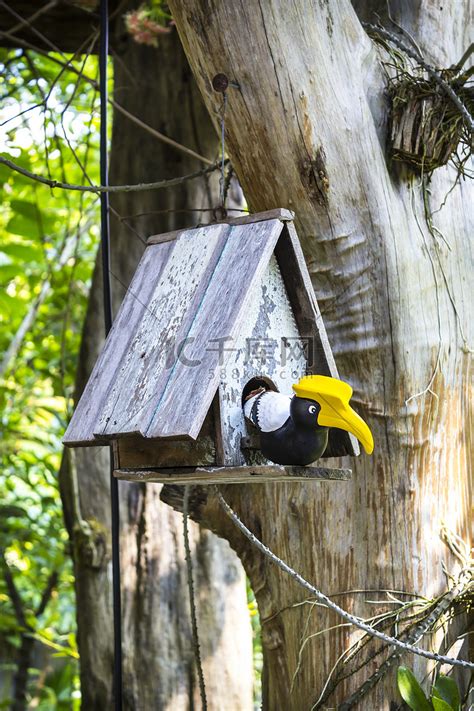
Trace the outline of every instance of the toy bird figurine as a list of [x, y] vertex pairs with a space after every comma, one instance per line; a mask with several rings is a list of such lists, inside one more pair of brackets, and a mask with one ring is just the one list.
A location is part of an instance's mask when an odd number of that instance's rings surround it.
[[329, 428], [334, 427], [353, 433], [363, 445], [366, 452], [371, 455], [374, 447], [372, 433], [363, 419], [350, 407], [349, 402], [353, 391], [349, 384], [335, 378], [319, 375], [309, 375], [301, 378], [298, 384], [292, 386], [295, 393], [294, 397], [287, 396], [269, 389], [267, 384], [262, 380], [261, 386], [248, 393], [243, 393], [243, 407], [245, 416], [260, 432], [261, 451], [266, 458], [274, 463], [286, 465], [308, 465], [321, 457], [327, 447]]

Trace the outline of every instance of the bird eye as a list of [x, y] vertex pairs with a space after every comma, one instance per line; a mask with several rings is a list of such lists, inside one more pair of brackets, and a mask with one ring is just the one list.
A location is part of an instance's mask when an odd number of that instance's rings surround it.
[[317, 409], [315, 406], [311, 405], [308, 409], [309, 413], [314, 414], [316, 413]]

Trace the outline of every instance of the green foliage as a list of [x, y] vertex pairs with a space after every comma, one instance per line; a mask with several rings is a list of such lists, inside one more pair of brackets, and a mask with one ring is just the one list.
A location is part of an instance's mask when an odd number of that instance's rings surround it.
[[79, 684], [75, 668], [72, 664], [63, 665], [48, 674], [42, 687], [39, 696], [39, 701], [37, 707], [40, 711], [51, 711], [52, 708], [58, 711], [80, 711], [81, 700], [79, 688]]
[[[0, 214], [0, 340], [0, 461], [0, 487], [3, 493], [0, 511], [0, 659], [4, 671], [13, 672], [17, 651], [25, 634], [37, 640], [35, 659], [44, 660], [43, 668], [31, 669], [28, 693], [36, 708], [50, 711], [80, 708], [72, 569], [57, 480], [62, 454], [61, 440], [72, 402], [78, 348], [98, 236], [97, 195], [51, 190], [0, 165], [0, 185], [3, 209]], [[0, 131], [3, 156], [36, 173], [72, 183], [95, 182], [99, 182], [97, 93], [90, 83], [77, 75], [81, 71], [95, 79], [97, 75], [97, 58], [71, 62], [77, 71], [62, 68], [63, 55], [44, 56], [30, 52], [4, 49], [0, 51], [0, 91], [3, 113]], [[27, 627], [21, 624], [7, 580], [10, 575], [16, 589]], [[42, 615], [37, 611], [54, 572], [58, 577]]]
[[[455, 681], [451, 678], [446, 676], [440, 675], [437, 680], [432, 690], [432, 700], [435, 711], [443, 711], [443, 708], [450, 708], [456, 711], [460, 711], [461, 707], [461, 700], [459, 691]], [[444, 703], [445, 707], [439, 704]]]
[[397, 677], [398, 688], [403, 699], [413, 711], [432, 711], [432, 706], [426, 697], [420, 685], [411, 670], [404, 667], [399, 667]]
[[263, 655], [261, 633], [261, 627], [259, 613], [256, 599], [248, 578], [247, 580], [247, 599], [252, 629], [253, 651], [254, 685], [254, 707], [256, 710], [261, 708], [262, 696], [262, 690], [261, 677], [263, 665]]
[[452, 678], [446, 676], [440, 675], [437, 679], [431, 690], [430, 698], [427, 697], [416, 678], [410, 669], [401, 666], [398, 670], [397, 675], [397, 683], [400, 694], [408, 707], [414, 711], [461, 711], [461, 701], [459, 691], [455, 682]]

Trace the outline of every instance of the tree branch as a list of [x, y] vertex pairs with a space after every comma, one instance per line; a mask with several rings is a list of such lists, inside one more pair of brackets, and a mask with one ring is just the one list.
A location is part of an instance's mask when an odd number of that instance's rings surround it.
[[189, 540], [188, 519], [188, 506], [190, 486], [186, 486], [184, 491], [183, 514], [183, 529], [185, 553], [185, 558], [187, 573], [187, 578], [190, 606], [193, 643], [195, 661], [197, 669], [201, 702], [203, 711], [207, 711], [207, 701], [204, 677], [203, 673], [200, 646], [197, 620], [193, 574], [191, 553]]
[[[2, 556], [4, 571], [4, 575], [9, 597], [12, 603], [18, 623], [21, 628], [19, 631], [21, 642], [18, 652], [17, 668], [13, 680], [13, 686], [14, 692], [13, 696], [12, 711], [25, 711], [27, 704], [27, 688], [32, 655], [35, 641], [33, 636], [34, 628], [28, 623], [24, 611], [24, 606], [10, 569], [5, 557], [6, 552], [2, 551]], [[58, 580], [58, 571], [53, 571], [49, 577], [37, 609], [34, 613], [36, 619], [43, 614]]]
[[39, 293], [32, 303], [28, 311], [24, 317], [18, 329], [14, 335], [0, 362], [0, 379], [4, 378], [13, 360], [17, 355], [21, 347], [26, 335], [32, 327], [39, 310], [49, 295], [51, 288], [51, 280], [54, 268], [63, 268], [73, 253], [73, 245], [77, 238], [77, 234], [75, 239], [66, 238], [63, 242], [62, 247], [57, 250], [48, 267], [47, 275], [43, 282]]
[[[33, 32], [49, 45], [50, 49], [62, 55], [63, 59], [56, 57], [52, 57], [45, 51], [29, 42], [16, 37], [11, 31], [0, 30], [0, 36], [4, 36], [13, 42], [17, 42], [19, 46], [38, 52], [65, 69], [67, 68], [92, 86], [98, 91], [98, 82], [90, 77], [82, 73], [72, 64], [72, 60], [64, 57], [58, 48], [46, 38], [43, 34], [38, 32], [36, 28], [32, 27]], [[212, 161], [189, 148], [183, 145], [150, 126], [122, 106], [113, 99], [109, 98], [108, 103], [117, 111], [121, 113], [134, 123], [161, 141], [187, 154], [208, 165], [212, 165]], [[0, 0], [0, 4], [4, 3]]]
[[35, 617], [39, 617], [43, 614], [55, 588], [58, 582], [59, 575], [57, 571], [53, 571], [50, 575], [47, 582], [45, 589], [43, 591], [40, 602], [37, 609], [35, 613]]
[[4, 576], [9, 596], [13, 606], [17, 620], [20, 626], [26, 629], [30, 629], [24, 613], [24, 609], [20, 594], [17, 588], [9, 566], [6, 560], [4, 551], [2, 555], [3, 559]]
[[[472, 585], [472, 571], [468, 570], [463, 570], [458, 577], [457, 583], [448, 592], [443, 595], [430, 613], [417, 624], [406, 635], [406, 642], [410, 644], [414, 644], [429, 631], [432, 626], [444, 615], [458, 597]], [[362, 699], [384, 676], [402, 656], [402, 650], [398, 649], [393, 651], [368, 679], [365, 680], [361, 686], [341, 703], [339, 707], [339, 711], [348, 711]]]
[[3, 378], [10, 364], [17, 354], [26, 335], [30, 329], [42, 304], [43, 304], [50, 291], [51, 282], [50, 281], [50, 274], [43, 283], [40, 291], [37, 297], [33, 301], [28, 311], [24, 317], [18, 329], [9, 344], [0, 363], [0, 378]]
[[249, 530], [225, 500], [216, 487], [215, 492], [219, 504], [235, 525], [251, 543], [255, 547], [283, 571], [292, 577], [296, 582], [307, 590], [324, 605], [355, 626], [368, 634], [402, 650], [439, 662], [474, 670], [474, 664], [465, 660], [461, 660], [430, 652], [402, 641], [394, 637], [388, 636], [346, 611], [331, 600], [327, 596], [312, 585], [286, 563], [277, 556]]
[[207, 168], [180, 177], [149, 183], [144, 183], [125, 185], [110, 186], [92, 185], [90, 186], [71, 184], [46, 178], [25, 169], [11, 161], [0, 156], [0, 163], [5, 165], [14, 171], [32, 180], [53, 188], [84, 192], [101, 193], [136, 192], [149, 190], [169, 188], [183, 183], [209, 174], [220, 168], [220, 163], [215, 163]]
[[212, 161], [200, 155], [200, 154], [170, 138], [147, 124], [126, 109], [114, 100], [110, 99], [109, 101], [115, 110], [121, 113], [134, 123], [142, 128], [162, 142], [167, 144], [175, 148], [180, 151], [185, 153], [208, 165], [213, 165]]

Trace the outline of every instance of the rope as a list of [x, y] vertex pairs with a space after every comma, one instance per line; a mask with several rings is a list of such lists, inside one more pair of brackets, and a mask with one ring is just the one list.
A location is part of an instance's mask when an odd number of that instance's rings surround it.
[[[119, 536], [120, 526], [118, 481], [113, 475], [113, 463], [112, 450], [110, 449], [111, 529], [113, 613], [114, 645], [113, 680], [113, 695], [115, 711], [122, 711], [122, 640], [121, 617], [120, 560], [120, 547]], [[100, 90], [100, 178], [102, 186], [108, 186], [107, 115], [107, 93], [108, 31], [108, 0], [101, 0], [100, 11], [100, 20], [101, 24], [99, 56]], [[103, 292], [105, 331], [107, 336], [111, 328], [113, 317], [110, 272], [109, 197], [108, 192], [101, 192], [100, 198], [101, 216], [101, 238], [102, 260]]]
[[428, 651], [404, 642], [394, 637], [388, 636], [369, 625], [359, 618], [349, 613], [332, 601], [324, 594], [307, 581], [286, 563], [277, 556], [249, 530], [225, 500], [221, 493], [215, 487], [215, 492], [219, 503], [225, 512], [237, 527], [255, 547], [275, 564], [284, 572], [291, 576], [297, 583], [307, 590], [323, 604], [349, 622], [369, 635], [405, 651], [445, 664], [462, 667], [468, 669], [474, 669], [474, 664], [464, 660], [452, 658]]
[[199, 635], [198, 633], [194, 586], [192, 564], [191, 554], [189, 540], [188, 521], [189, 497], [190, 487], [188, 484], [184, 489], [183, 514], [183, 528], [188, 587], [190, 604], [192, 633], [193, 650], [198, 674], [199, 686], [202, 707], [202, 711], [207, 711], [207, 701], [200, 649]]

